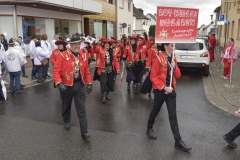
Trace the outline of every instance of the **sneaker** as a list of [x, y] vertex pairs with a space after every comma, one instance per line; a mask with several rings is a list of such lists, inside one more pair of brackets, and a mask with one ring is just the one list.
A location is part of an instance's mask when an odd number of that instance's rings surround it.
[[27, 78], [29, 77], [25, 74], [24, 74], [21, 76]]
[[4, 84], [7, 84], [5, 85], [10, 84], [8, 82], [4, 81]]
[[35, 82], [36, 81], [38, 80], [35, 78], [31, 78], [31, 80]]
[[225, 81], [226, 80], [231, 79], [227, 77], [229, 76], [224, 76]]

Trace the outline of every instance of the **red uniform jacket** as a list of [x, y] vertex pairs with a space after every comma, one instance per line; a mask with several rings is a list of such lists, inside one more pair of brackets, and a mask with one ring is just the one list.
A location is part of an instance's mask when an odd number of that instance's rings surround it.
[[[62, 56], [57, 56], [53, 69], [53, 73], [54, 79], [56, 85], [62, 82], [64, 85], [69, 86], [73, 86], [74, 78], [75, 59], [73, 54], [68, 50], [61, 53], [59, 54]], [[79, 65], [81, 80], [83, 84], [91, 84], [92, 82], [90, 70], [88, 64], [88, 60], [86, 54], [85, 54], [81, 52], [79, 54]]]
[[[152, 88], [155, 89], [162, 90], [166, 84], [167, 70], [168, 66], [167, 55], [165, 52], [162, 52], [162, 54], [159, 54], [153, 61], [152, 67], [150, 75], [150, 79], [152, 82]], [[176, 79], [179, 79], [181, 77], [181, 73], [179, 68], [178, 67], [176, 57], [174, 57], [175, 65], [175, 70], [173, 71], [173, 75], [172, 86], [175, 90], [176, 87]]]
[[147, 40], [143, 40], [139, 43], [141, 44], [138, 44], [136, 51], [134, 54], [134, 61], [139, 62], [137, 61], [141, 60], [141, 57], [142, 47], [145, 45], [146, 41]]
[[158, 54], [157, 48], [153, 45], [151, 48], [151, 49], [148, 50], [148, 54], [146, 55], [148, 55], [146, 63], [146, 67], [144, 68], [150, 68], [152, 65], [153, 60], [155, 59]]
[[51, 58], [50, 56], [50, 60], [54, 66], [55, 63], [57, 58], [57, 57], [61, 52], [60, 53], [59, 49], [55, 49], [52, 53]]
[[127, 62], [128, 64], [132, 64], [134, 61], [134, 56], [133, 58], [134, 54], [132, 50], [132, 46], [131, 45], [127, 45], [125, 48], [123, 56], [123, 58], [127, 58]]
[[[105, 56], [106, 52], [103, 47], [97, 47], [99, 48], [95, 48], [95, 49], [97, 55], [96, 62], [96, 67], [98, 67], [98, 69], [103, 70], [101, 69], [105, 68], [105, 62], [106, 64]], [[116, 53], [115, 54], [113, 50], [113, 59], [112, 63], [113, 69], [114, 69], [118, 72], [120, 72], [120, 68]], [[101, 72], [98, 72], [99, 76]]]
[[144, 45], [141, 50], [141, 56], [140, 54], [141, 60], [145, 61], [146, 59], [147, 61], [148, 51], [147, 45]]
[[85, 47], [81, 49], [81, 52], [86, 54], [88, 59], [90, 58], [94, 58], [94, 49], [91, 47], [88, 51], [86, 47]]
[[210, 37], [209, 40], [209, 46], [213, 47], [212, 48], [211, 50], [215, 50], [214, 49], [216, 45], [216, 38], [214, 37]]

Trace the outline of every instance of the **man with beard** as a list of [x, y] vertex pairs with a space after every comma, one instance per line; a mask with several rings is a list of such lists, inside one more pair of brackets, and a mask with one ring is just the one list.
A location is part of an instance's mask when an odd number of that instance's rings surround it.
[[100, 42], [104, 45], [96, 48], [95, 51], [97, 55], [96, 60], [96, 69], [94, 75], [94, 80], [99, 80], [100, 82], [101, 91], [103, 94], [102, 103], [105, 103], [107, 99], [108, 100], [112, 100], [111, 99], [109, 96], [109, 92], [113, 92], [114, 90], [113, 82], [114, 70], [118, 73], [120, 72], [120, 69], [117, 57], [118, 56], [114, 55], [113, 50], [111, 47], [110, 49], [111, 41], [107, 39], [105, 39]]
[[59, 89], [61, 93], [62, 97], [62, 114], [64, 122], [64, 126], [66, 130], [70, 130], [70, 123], [69, 125], [70, 120], [71, 106], [72, 100], [74, 97], [76, 111], [79, 119], [80, 125], [81, 135], [83, 139], [90, 138], [87, 128], [87, 119], [85, 107], [86, 96], [85, 92], [85, 85], [87, 85], [87, 93], [90, 93], [92, 90], [92, 81], [89, 67], [88, 66], [88, 61], [86, 55], [80, 52], [80, 45], [81, 41], [79, 37], [72, 37], [70, 43], [70, 50], [65, 51], [61, 53], [61, 56], [57, 56], [56, 62], [55, 63], [53, 69], [54, 80], [56, 85]]

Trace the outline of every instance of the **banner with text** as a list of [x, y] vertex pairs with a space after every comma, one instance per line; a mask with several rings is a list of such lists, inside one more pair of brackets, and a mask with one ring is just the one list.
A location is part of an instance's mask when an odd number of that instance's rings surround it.
[[199, 9], [184, 8], [168, 7], [162, 6], [158, 6], [157, 9], [157, 13], [156, 32], [155, 37], [156, 43], [194, 43], [196, 42], [197, 32]]

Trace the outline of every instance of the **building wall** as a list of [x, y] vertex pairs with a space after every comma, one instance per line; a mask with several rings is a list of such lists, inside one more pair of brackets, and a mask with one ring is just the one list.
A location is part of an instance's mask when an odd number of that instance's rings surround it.
[[[227, 18], [229, 23], [227, 33], [226, 40], [226, 44], [229, 38], [233, 38], [235, 40], [235, 44], [239, 47], [239, 53], [240, 51], [240, 14], [237, 14], [237, 9], [240, 8], [240, 4], [236, 3], [228, 3], [228, 9], [227, 6], [225, 4], [225, 0], [221, 0], [221, 9], [220, 13], [223, 14], [225, 14], [225, 20], [226, 18], [226, 14], [228, 14], [228, 16]], [[219, 30], [218, 29], [220, 38], [219, 40], [222, 47], [224, 46], [225, 38], [226, 25], [225, 25], [218, 26]]]
[[[110, 21], [114, 23], [114, 31], [113, 36], [115, 37], [117, 36], [116, 31], [116, 24], [117, 20], [116, 11], [116, 5], [111, 4], [106, 2], [103, 0], [94, 0], [102, 5], [102, 13], [97, 15], [84, 15], [84, 19], [85, 18], [90, 20], [84, 20], [85, 24], [84, 23], [84, 28], [87, 29], [85, 32], [86, 35], [89, 35], [94, 33], [94, 24], [96, 20], [101, 20], [105, 22], [106, 21]], [[106, 31], [102, 31], [102, 35], [95, 35], [98, 36], [105, 36], [104, 33]], [[104, 28], [105, 27], [105, 23], [102, 23], [102, 27]], [[88, 31], [87, 26], [91, 28]], [[87, 23], [89, 24], [86, 24]]]
[[[128, 0], [123, 0], [123, 8], [121, 8], [119, 7], [119, 3], [117, 3], [117, 38], [120, 39], [121, 39], [121, 38], [123, 34], [121, 33], [120, 32], [120, 24], [126, 23], [127, 24], [127, 28], [124, 29], [124, 32], [126, 36], [128, 36], [132, 35], [133, 25], [133, 7], [132, 0], [130, 0], [130, 11], [128, 8]], [[130, 27], [130, 34], [128, 31], [128, 27]]]
[[151, 19], [149, 21], [149, 26], [154, 25], [156, 25], [156, 21], [149, 15], [145, 16]]

